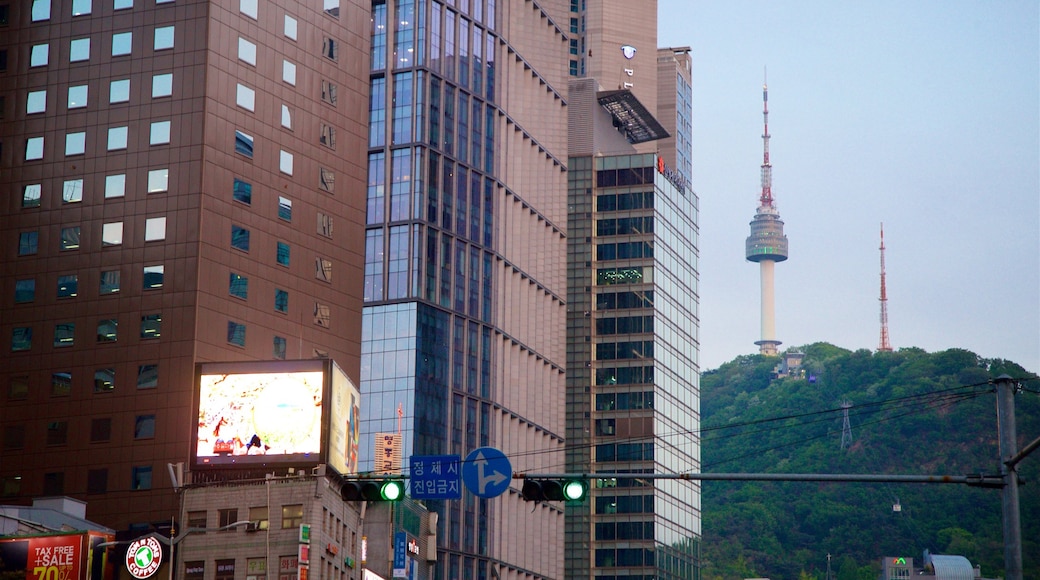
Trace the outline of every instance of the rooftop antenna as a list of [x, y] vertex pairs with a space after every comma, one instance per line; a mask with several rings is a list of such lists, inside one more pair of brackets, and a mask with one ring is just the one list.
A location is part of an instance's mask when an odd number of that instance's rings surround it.
[[881, 328], [880, 333], [879, 352], [890, 352], [894, 349], [890, 346], [888, 324], [885, 258], [885, 249], [883, 227], [882, 222], [880, 232], [880, 299], [880, 320]]

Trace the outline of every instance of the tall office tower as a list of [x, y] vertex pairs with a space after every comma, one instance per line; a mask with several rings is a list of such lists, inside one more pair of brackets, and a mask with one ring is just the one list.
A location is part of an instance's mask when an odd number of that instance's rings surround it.
[[[697, 282], [697, 197], [689, 186], [691, 132], [691, 61], [688, 48], [657, 48], [656, 2], [571, 2], [570, 75], [579, 79], [571, 81], [568, 104], [569, 151], [567, 432], [567, 472], [672, 473], [700, 469]], [[592, 490], [587, 504], [566, 507], [566, 578], [695, 578], [699, 565], [700, 485], [686, 481], [619, 479]]]
[[763, 139], [764, 157], [761, 169], [761, 195], [755, 217], [750, 223], [751, 231], [746, 241], [746, 259], [760, 264], [761, 294], [761, 339], [754, 343], [760, 347], [760, 354], [774, 356], [778, 353], [778, 346], [782, 343], [775, 338], [774, 271], [775, 264], [788, 259], [788, 240], [783, 231], [784, 222], [781, 220], [771, 192], [771, 166], [769, 154], [768, 107], [768, 88], [763, 85], [763, 110], [764, 128]]
[[[398, 1], [372, 3], [370, 134], [368, 140], [368, 198], [361, 390], [365, 412], [361, 435], [362, 458], [371, 458], [375, 433], [396, 432], [401, 408], [402, 455], [466, 454], [479, 446], [494, 446], [511, 457], [514, 471], [542, 472], [563, 466], [566, 262], [566, 37], [560, 23], [565, 21], [567, 4], [562, 0], [533, 3], [516, 0]], [[440, 515], [439, 578], [561, 578], [563, 563], [563, 515], [557, 506], [525, 504], [515, 487], [498, 498], [482, 499], [464, 491], [461, 499], [429, 503]]]
[[365, 140], [369, 4], [351, 0], [283, 4], [266, 0], [30, 0], [0, 4], [5, 17], [0, 25], [0, 180], [5, 200], [0, 209], [0, 238], [3, 249], [0, 390], [0, 495], [5, 503], [25, 503], [35, 496], [64, 494], [88, 501], [88, 518], [118, 529], [172, 518], [178, 499], [167, 476], [167, 463], [186, 461], [198, 419], [191, 416], [195, 364], [199, 361], [331, 357], [353, 378], [360, 374], [365, 156], [358, 144]]

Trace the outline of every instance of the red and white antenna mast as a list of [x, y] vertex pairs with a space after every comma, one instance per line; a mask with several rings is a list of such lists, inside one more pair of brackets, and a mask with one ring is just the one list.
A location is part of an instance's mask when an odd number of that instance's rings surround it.
[[773, 207], [773, 201], [771, 190], [772, 179], [771, 178], [771, 166], [769, 154], [769, 141], [770, 137], [768, 127], [768, 90], [767, 81], [764, 79], [763, 90], [763, 111], [764, 131], [762, 136], [764, 152], [763, 163], [761, 167], [761, 185], [762, 189], [760, 197], [760, 205], [767, 207]]
[[893, 350], [889, 341], [886, 283], [885, 260], [885, 250], [883, 228], [882, 222], [880, 232], [881, 236], [880, 253], [880, 320], [881, 326], [880, 335], [879, 352], [890, 352]]

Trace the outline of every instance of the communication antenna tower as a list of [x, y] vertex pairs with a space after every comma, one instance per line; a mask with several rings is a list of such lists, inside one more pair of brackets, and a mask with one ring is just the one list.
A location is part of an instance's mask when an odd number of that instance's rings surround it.
[[882, 222], [880, 233], [881, 242], [880, 247], [880, 320], [881, 327], [880, 334], [880, 340], [878, 350], [880, 352], [890, 352], [893, 350], [890, 344], [889, 338], [887, 304], [886, 280], [885, 263], [885, 249], [883, 229], [883, 224]]
[[853, 405], [848, 401], [846, 400], [841, 403], [841, 407], [843, 410], [843, 424], [841, 442], [841, 449], [846, 450], [852, 445], [852, 434], [849, 416], [849, 409]]

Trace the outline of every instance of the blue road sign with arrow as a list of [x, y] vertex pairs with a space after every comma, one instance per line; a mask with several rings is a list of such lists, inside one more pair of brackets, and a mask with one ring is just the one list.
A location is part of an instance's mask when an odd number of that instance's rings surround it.
[[474, 450], [466, 457], [462, 467], [462, 478], [465, 485], [474, 495], [484, 498], [492, 498], [503, 494], [509, 487], [512, 476], [512, 470], [510, 461], [500, 450], [490, 447], [483, 447]]

